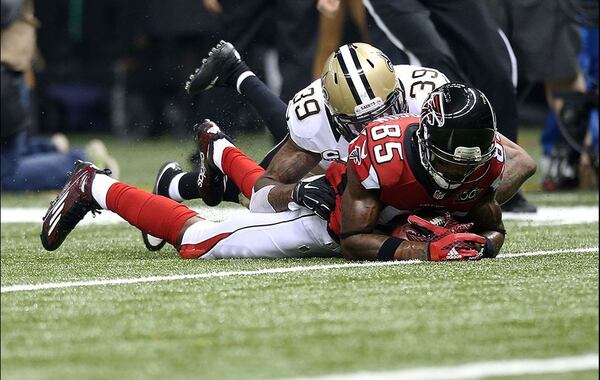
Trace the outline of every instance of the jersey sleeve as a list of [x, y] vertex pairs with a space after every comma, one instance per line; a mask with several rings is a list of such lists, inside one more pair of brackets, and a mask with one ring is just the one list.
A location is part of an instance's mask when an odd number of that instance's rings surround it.
[[286, 119], [290, 137], [297, 146], [307, 151], [319, 154], [328, 149], [331, 144], [331, 134], [329, 122], [327, 116], [319, 79], [296, 94], [292, 100], [288, 103], [286, 114]]
[[490, 170], [488, 174], [489, 178], [490, 188], [495, 191], [496, 191], [499, 186], [502, 179], [503, 174], [505, 166], [505, 159], [506, 161], [505, 151], [503, 146], [500, 142], [500, 138], [497, 136], [495, 145], [496, 151], [494, 156], [492, 159]]
[[367, 129], [365, 128], [361, 134], [354, 140], [350, 144], [348, 150], [348, 158], [347, 165], [356, 175], [364, 188], [369, 189], [380, 189], [380, 183], [372, 163], [368, 148], [368, 142]]
[[397, 76], [404, 89], [406, 101], [409, 113], [420, 114], [423, 103], [434, 89], [450, 82], [444, 74], [437, 70], [432, 68], [409, 65], [396, 65], [394, 67]]

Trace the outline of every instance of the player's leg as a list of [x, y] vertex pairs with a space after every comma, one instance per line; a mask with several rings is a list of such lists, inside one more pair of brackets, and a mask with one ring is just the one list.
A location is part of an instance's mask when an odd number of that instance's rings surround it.
[[181, 257], [189, 259], [195, 258], [212, 259], [237, 258], [276, 258], [299, 257], [326, 257], [339, 256], [339, 246], [327, 232], [327, 222], [323, 220], [307, 209], [303, 208], [297, 211], [290, 211], [270, 214], [266, 213], [257, 214], [249, 213], [235, 217], [219, 223], [203, 220], [193, 223], [183, 234], [179, 251]]
[[[191, 76], [185, 87], [190, 94], [195, 94], [215, 86], [221, 86], [234, 88], [248, 100], [256, 109], [277, 141], [283, 141], [287, 133], [287, 125], [285, 117], [286, 109], [286, 104], [263, 83], [248, 67], [239, 57], [239, 54], [231, 44], [223, 42], [213, 48], [201, 66]], [[200, 172], [195, 172], [167, 172], [161, 180], [169, 189], [170, 194], [162, 193], [160, 194], [179, 201], [202, 198], [197, 186], [192, 186], [198, 179]], [[238, 202], [240, 191], [230, 179], [226, 184], [224, 195], [224, 201]], [[261, 161], [260, 166], [266, 168], [279, 147], [281, 142]]]
[[274, 20], [276, 46], [278, 54], [278, 63], [282, 78], [281, 96], [286, 102], [292, 99], [296, 93], [320, 76], [321, 67], [317, 76], [313, 77], [311, 70], [316, 46], [319, 14], [313, 1], [280, 0], [275, 3], [275, 11], [278, 16]]
[[196, 213], [185, 206], [167, 198], [149, 193], [115, 180], [108, 175], [108, 171], [103, 171], [88, 162], [78, 161], [63, 190], [51, 204], [44, 218], [41, 235], [42, 245], [48, 250], [56, 250], [68, 235], [88, 212], [96, 212], [102, 209], [106, 209], [115, 212], [132, 225], [146, 232], [163, 239], [172, 244], [177, 245], [183, 225], [191, 218], [197, 217]]
[[197, 139], [198, 147], [201, 157], [204, 157], [205, 178], [204, 183], [199, 182], [200, 192], [204, 199], [210, 199], [217, 198], [220, 194], [214, 194], [218, 189], [219, 179], [221, 182], [224, 175], [231, 179], [234, 184], [242, 193], [246, 197], [250, 199], [254, 185], [259, 177], [263, 174], [265, 170], [238, 148], [233, 145], [226, 135], [222, 133], [216, 124], [207, 120], [198, 128]]
[[186, 196], [193, 192], [191, 187], [196, 187], [196, 198], [201, 198], [208, 206], [216, 206], [223, 200], [224, 190], [224, 177], [228, 178], [235, 187], [239, 188], [244, 196], [250, 199], [255, 182], [264, 172], [263, 168], [239, 149], [233, 145], [230, 138], [212, 121], [206, 120], [196, 127], [196, 140], [201, 159], [201, 168], [199, 172], [183, 172], [178, 165], [172, 168], [168, 167], [160, 171], [155, 185], [156, 193], [178, 201], [193, 199]]
[[471, 83], [485, 93], [496, 110], [498, 128], [501, 133], [512, 141], [517, 141], [517, 103], [515, 87], [516, 77], [516, 63], [511, 59], [512, 49], [507, 39], [499, 34], [499, 28], [485, 2], [466, 0], [455, 1], [450, 3], [436, 0], [429, 0], [428, 5], [432, 13], [431, 17], [440, 33], [445, 38]]
[[258, 78], [241, 59], [239, 54], [230, 43], [222, 41], [209, 52], [209, 56], [203, 60], [202, 65], [191, 75], [189, 80], [186, 84], [186, 90], [192, 95], [216, 86], [235, 88], [238, 93], [242, 94], [257, 111], [276, 140], [281, 141], [287, 133], [287, 123], [285, 117], [287, 105]]
[[[234, 187], [241, 190], [245, 197], [250, 199], [252, 195], [252, 190], [257, 179], [264, 173], [264, 169], [231, 143], [230, 139], [223, 133], [215, 123], [207, 120], [196, 127], [196, 138], [201, 160], [201, 171], [187, 173], [182, 171], [178, 164], [173, 162], [162, 165], [152, 193], [168, 197], [179, 202], [185, 199], [185, 195], [194, 192], [209, 206], [216, 206], [224, 199], [225, 191], [225, 176], [227, 176]], [[142, 234], [145, 246], [152, 251], [160, 250], [164, 245], [164, 240], [144, 232]]]
[[458, 63], [450, 47], [444, 38], [438, 32], [430, 16], [432, 14], [422, 0], [406, 0], [401, 2], [393, 0], [363, 0], [366, 9], [377, 27], [396, 48], [404, 52], [408, 57], [410, 64], [419, 65], [435, 68], [444, 73], [450, 80], [463, 82], [467, 81], [466, 75]]

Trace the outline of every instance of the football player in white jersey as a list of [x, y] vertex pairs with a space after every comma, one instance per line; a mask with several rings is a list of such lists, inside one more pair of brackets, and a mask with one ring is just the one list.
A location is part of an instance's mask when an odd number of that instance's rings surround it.
[[[367, 123], [381, 116], [400, 113], [419, 113], [422, 103], [433, 89], [449, 81], [438, 70], [405, 65], [393, 66], [389, 58], [378, 49], [362, 42], [341, 46], [327, 60], [322, 77], [297, 93], [287, 106], [285, 114], [289, 135], [279, 146], [264, 173], [252, 171], [261, 178], [251, 175], [236, 182], [246, 196], [251, 196], [250, 209], [255, 212], [278, 212], [304, 206], [326, 219], [332, 208], [332, 190], [321, 177], [306, 181], [300, 181], [311, 172], [319, 172], [317, 168], [326, 169], [332, 161], [345, 161], [349, 142], [360, 133]], [[206, 150], [200, 154], [208, 162], [203, 163], [201, 173], [184, 173], [176, 163], [168, 163], [160, 170], [153, 193], [164, 195], [179, 201], [189, 198], [182, 193], [197, 181], [199, 186], [197, 194], [211, 205], [218, 204], [223, 197], [223, 175], [242, 177], [246, 174], [244, 165], [224, 161], [223, 150], [231, 145], [220, 131], [213, 129], [200, 135], [206, 140]], [[200, 68], [191, 76], [185, 88], [192, 94], [217, 86], [231, 86], [255, 102], [257, 97], [248, 96], [250, 91], [262, 93], [267, 98], [259, 79], [247, 68], [231, 44], [222, 42], [211, 51]], [[535, 170], [535, 163], [525, 151], [507, 139], [503, 139], [509, 160], [507, 170], [510, 181], [500, 186], [498, 193], [499, 202], [507, 201]], [[259, 104], [256, 109], [281, 110], [280, 100], [271, 92], [270, 107]], [[144, 236], [145, 245], [151, 250], [160, 249], [164, 243], [149, 236]], [[277, 120], [267, 115], [266, 120]]]

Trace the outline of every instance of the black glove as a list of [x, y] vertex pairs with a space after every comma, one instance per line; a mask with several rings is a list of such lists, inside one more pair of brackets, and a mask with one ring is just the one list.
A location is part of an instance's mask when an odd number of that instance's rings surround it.
[[292, 197], [294, 202], [307, 208], [315, 212], [320, 217], [325, 220], [327, 220], [335, 206], [335, 192], [324, 176], [319, 176], [319, 177], [310, 181], [302, 181], [297, 184], [293, 190]]

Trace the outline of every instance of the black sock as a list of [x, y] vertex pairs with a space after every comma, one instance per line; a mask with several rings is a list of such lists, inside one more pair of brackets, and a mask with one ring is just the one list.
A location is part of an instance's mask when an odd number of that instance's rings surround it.
[[247, 71], [251, 71], [249, 67], [246, 65], [244, 61], [240, 61], [239, 63], [235, 64], [235, 65], [232, 69], [230, 74], [229, 75], [225, 80], [226, 84], [237, 90], [237, 81], [240, 75], [245, 72]]
[[[199, 172], [187, 172], [181, 177], [178, 186], [178, 190], [182, 198], [186, 200], [199, 199], [200, 196], [197, 183]], [[226, 184], [224, 196], [224, 201], [239, 203], [239, 196], [240, 192], [232, 180], [228, 178]], [[170, 179], [166, 186], [166, 194], [161, 193], [159, 194], [168, 196], [168, 187], [170, 183]]]
[[171, 168], [170, 168], [166, 170], [165, 170], [161, 177], [156, 190], [157, 190], [157, 194], [162, 196], [169, 197], [169, 188], [172, 181], [175, 176], [181, 172], [175, 170]]
[[226, 201], [235, 203], [239, 203], [239, 196], [240, 192], [239, 190], [232, 180], [228, 177], [226, 184], [223, 201]]
[[240, 91], [248, 101], [256, 110], [277, 142], [283, 140], [287, 133], [286, 111], [287, 105], [274, 93], [256, 76], [252, 75], [244, 79], [240, 86]]
[[178, 186], [178, 190], [182, 198], [187, 200], [196, 199], [200, 198], [197, 181], [198, 180], [199, 172], [197, 171], [195, 172], [189, 172], [184, 174], [180, 179]]

